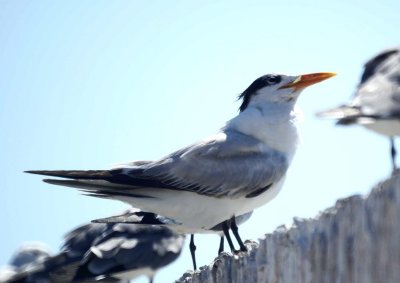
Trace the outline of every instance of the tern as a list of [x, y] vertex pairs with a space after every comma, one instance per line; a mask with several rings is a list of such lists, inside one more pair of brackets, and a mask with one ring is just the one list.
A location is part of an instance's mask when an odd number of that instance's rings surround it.
[[[104, 218], [92, 220], [93, 223], [123, 223], [127, 224], [130, 223], [144, 225], [158, 225], [165, 226], [181, 234], [191, 234], [189, 246], [193, 265], [193, 268], [196, 272], [197, 268], [195, 253], [196, 249], [194, 241], [194, 233], [215, 233], [220, 235], [220, 242], [218, 250], [218, 255], [222, 253], [224, 249], [224, 227], [223, 222], [213, 227], [209, 230], [197, 229], [196, 230], [190, 229], [182, 225], [173, 219], [163, 216], [148, 212], [145, 212], [135, 208], [130, 208], [123, 212], [122, 214]], [[253, 211], [235, 217], [235, 222], [239, 225], [247, 221], [252, 215]], [[229, 237], [227, 242], [232, 243], [232, 241]], [[229, 235], [229, 230], [225, 233]]]
[[400, 47], [383, 51], [368, 61], [364, 66], [364, 70], [354, 96], [351, 101], [338, 107], [317, 113], [320, 117], [337, 119], [337, 125], [352, 125], [356, 124], [361, 125], [375, 132], [389, 137], [391, 149], [391, 157], [393, 170], [396, 170], [396, 151], [394, 141], [394, 137], [400, 135]]
[[55, 282], [60, 283], [74, 282], [79, 283], [88, 282], [126, 283], [130, 280], [142, 275], [147, 275], [152, 283], [156, 271], [174, 261], [180, 254], [184, 240], [184, 236], [180, 235], [165, 227], [157, 226], [148, 226], [128, 224], [109, 224], [91, 223], [79, 227], [68, 233], [65, 237], [65, 241], [60, 253], [54, 256], [48, 257], [43, 260], [38, 265], [32, 264], [31, 269], [26, 269], [22, 272], [17, 271], [15, 275], [3, 282], [9, 283], [36, 282]]
[[[242, 251], [247, 250], [239, 235], [234, 216], [243, 215], [267, 203], [277, 195], [283, 185], [288, 167], [295, 153], [298, 141], [296, 101], [303, 89], [311, 85], [332, 77], [335, 73], [315, 73], [295, 76], [276, 74], [267, 74], [256, 79], [239, 97], [241, 101], [238, 115], [226, 123], [217, 134], [176, 151], [156, 161], [136, 161], [108, 170], [26, 171], [30, 173], [68, 179], [44, 179], [47, 183], [77, 188], [92, 196], [120, 200], [140, 209], [173, 219], [188, 229], [200, 229], [209, 230], [222, 222], [224, 233], [231, 229]], [[232, 251], [234, 246], [229, 243]]]

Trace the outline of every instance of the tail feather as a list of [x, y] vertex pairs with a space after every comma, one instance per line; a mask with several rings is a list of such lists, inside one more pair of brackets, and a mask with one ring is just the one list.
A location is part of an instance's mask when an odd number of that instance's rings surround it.
[[124, 197], [145, 198], [152, 198], [151, 196], [143, 195], [133, 192], [133, 190], [127, 190], [132, 188], [132, 186], [111, 183], [107, 181], [103, 180], [71, 180], [49, 179], [44, 179], [43, 181], [50, 184], [71, 187], [76, 188], [84, 192], [86, 195], [101, 198], [111, 198], [120, 196]]
[[131, 189], [136, 188], [152, 187], [173, 189], [175, 186], [167, 184], [156, 178], [154, 178], [143, 175], [143, 169], [130, 170], [127, 175], [123, 169], [101, 170], [60, 170], [50, 171], [44, 170], [36, 171], [25, 171], [26, 173], [71, 179], [75, 180], [66, 180], [44, 179], [43, 181], [51, 184], [67, 186], [77, 188], [91, 188], [96, 187], [110, 189], [114, 189], [120, 187], [130, 187]]
[[70, 187], [78, 189], [82, 191], [87, 195], [102, 198], [114, 198], [119, 199], [127, 197], [130, 198], [154, 198], [147, 193], [139, 189], [148, 188], [169, 188], [174, 189], [173, 185], [166, 184], [156, 178], [150, 178], [147, 176], [143, 175], [143, 168], [131, 169], [127, 174], [123, 169], [101, 170], [72, 170], [68, 171], [64, 170], [48, 171], [49, 170], [33, 171], [25, 171], [28, 173], [56, 177], [65, 178], [67, 179], [44, 179], [43, 181], [50, 184]]
[[106, 181], [96, 180], [74, 180], [52, 179], [44, 179], [43, 181], [48, 184], [57, 185], [75, 188], [80, 190], [84, 192], [88, 195], [95, 196], [98, 194], [98, 197], [103, 196], [105, 196], [103, 192], [108, 191], [114, 191], [119, 185], [112, 184]]
[[103, 189], [105, 190], [110, 189], [114, 189], [120, 187], [125, 187], [127, 186], [116, 184], [114, 184], [104, 180], [99, 180], [87, 179], [89, 180], [81, 179], [74, 180], [54, 179], [43, 179], [44, 182], [49, 184], [58, 185], [76, 188], [81, 189], [86, 189], [90, 191], [98, 189]]

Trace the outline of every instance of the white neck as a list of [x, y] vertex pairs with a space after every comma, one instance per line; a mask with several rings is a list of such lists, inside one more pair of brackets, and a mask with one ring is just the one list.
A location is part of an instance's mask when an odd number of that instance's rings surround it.
[[296, 124], [297, 118], [296, 112], [294, 109], [294, 103], [270, 103], [259, 106], [250, 106], [234, 118], [227, 123], [223, 130], [227, 130], [231, 129], [253, 137], [268, 145], [269, 147], [284, 153], [291, 159], [295, 152], [299, 139]]

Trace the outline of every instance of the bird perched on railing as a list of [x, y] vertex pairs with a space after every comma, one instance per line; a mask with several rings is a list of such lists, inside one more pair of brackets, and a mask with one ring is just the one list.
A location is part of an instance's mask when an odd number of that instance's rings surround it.
[[400, 135], [400, 48], [392, 48], [384, 51], [370, 59], [364, 66], [364, 70], [354, 96], [348, 103], [335, 108], [319, 112], [317, 115], [321, 117], [337, 119], [337, 125], [352, 125], [356, 124], [361, 125], [375, 132], [389, 137], [391, 149], [391, 157], [393, 170], [396, 170], [396, 153], [394, 137]]
[[231, 250], [235, 250], [228, 232], [231, 229], [242, 251], [247, 250], [239, 235], [235, 216], [243, 215], [267, 203], [277, 195], [283, 185], [287, 170], [295, 153], [298, 140], [297, 123], [297, 113], [294, 108], [299, 95], [304, 88], [334, 76], [334, 73], [316, 73], [297, 76], [274, 74], [265, 75], [255, 80], [240, 96], [241, 102], [240, 113], [224, 125], [218, 134], [176, 151], [157, 161], [139, 161], [120, 166], [111, 170], [39, 171], [27, 171], [31, 173], [66, 178], [70, 180], [50, 179], [45, 182], [53, 184], [78, 188], [93, 196], [121, 200], [143, 210], [173, 219], [189, 229], [200, 229], [209, 230], [217, 225], [221, 224]]
[[37, 265], [32, 264], [30, 269], [26, 269], [20, 272], [18, 271], [4, 283], [61, 283], [74, 282], [78, 283], [101, 282], [110, 282], [126, 283], [130, 280], [142, 275], [148, 276], [151, 282], [156, 271], [174, 261], [180, 254], [184, 240], [184, 236], [180, 235], [165, 227], [157, 226], [145, 226], [130, 224], [108, 224], [92, 223], [79, 227], [65, 235], [65, 242], [59, 254], [47, 258]]
[[[190, 242], [189, 246], [194, 270], [197, 270], [197, 266], [195, 253], [196, 247], [194, 241], [194, 234], [212, 234], [212, 233], [220, 235], [220, 242], [218, 250], [218, 255], [223, 252], [224, 248], [223, 223], [217, 225], [209, 230], [199, 229], [196, 230], [190, 229], [182, 225], [173, 219], [164, 216], [142, 211], [138, 209], [131, 208], [119, 215], [98, 219], [91, 221], [94, 223], [123, 223], [128, 224], [130, 223], [144, 225], [158, 225], [165, 226], [175, 231], [180, 234], [190, 234]], [[253, 211], [236, 217], [235, 222], [239, 225], [247, 221], [252, 215]]]

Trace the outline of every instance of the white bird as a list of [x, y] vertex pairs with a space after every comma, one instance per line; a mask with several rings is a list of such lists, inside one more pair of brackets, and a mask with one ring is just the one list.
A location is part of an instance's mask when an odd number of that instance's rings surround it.
[[345, 104], [335, 108], [317, 113], [320, 117], [337, 119], [337, 125], [352, 125], [356, 124], [361, 125], [375, 132], [389, 137], [391, 146], [391, 154], [393, 170], [396, 170], [396, 151], [394, 141], [394, 137], [400, 135], [400, 48], [395, 48], [384, 51], [370, 59], [364, 66], [364, 71], [354, 96], [352, 100]]
[[[148, 225], [158, 225], [165, 226], [181, 234], [191, 234], [189, 246], [194, 270], [197, 270], [197, 266], [195, 254], [196, 248], [194, 241], [194, 233], [215, 233], [220, 235], [220, 242], [218, 250], [218, 255], [222, 253], [224, 249], [224, 231], [223, 233], [224, 226], [224, 222], [217, 225], [213, 227], [209, 230], [199, 229], [197, 230], [189, 229], [176, 221], [167, 217], [148, 212], [145, 212], [134, 208], [130, 208], [121, 214], [109, 217], [98, 219], [91, 221], [94, 223], [118, 223]], [[247, 221], [252, 215], [253, 211], [251, 211], [243, 215], [235, 216], [235, 223], [239, 225]], [[231, 242], [230, 237], [227, 241]]]
[[75, 282], [80, 283], [98, 282], [111, 283], [126, 283], [130, 280], [142, 275], [148, 276], [151, 282], [156, 271], [174, 261], [180, 254], [184, 240], [184, 236], [180, 235], [165, 227], [157, 226], [148, 226], [129, 224], [109, 224], [91, 223], [77, 228], [65, 235], [65, 242], [59, 254], [46, 258], [36, 265], [32, 264], [31, 269], [17, 270], [16, 274], [4, 282], [9, 283], [48, 283], [52, 282], [59, 283]]
[[[242, 250], [247, 250], [238, 234], [235, 216], [245, 214], [265, 204], [275, 197], [281, 189], [288, 168], [297, 147], [298, 135], [296, 124], [297, 118], [295, 104], [300, 93], [304, 88], [334, 76], [334, 73], [315, 73], [297, 76], [274, 74], [265, 75], [255, 80], [240, 96], [242, 103], [239, 109], [240, 113], [224, 125], [219, 133], [172, 153], [157, 161], [143, 161], [133, 162], [110, 170], [40, 171], [27, 171], [31, 173], [66, 178], [73, 180], [48, 179], [43, 181], [52, 184], [74, 187], [84, 191], [89, 195], [103, 198], [118, 199], [142, 210], [165, 216], [176, 221], [189, 229], [200, 229], [209, 230], [220, 223], [231, 229]], [[229, 243], [232, 251], [235, 248]]]

